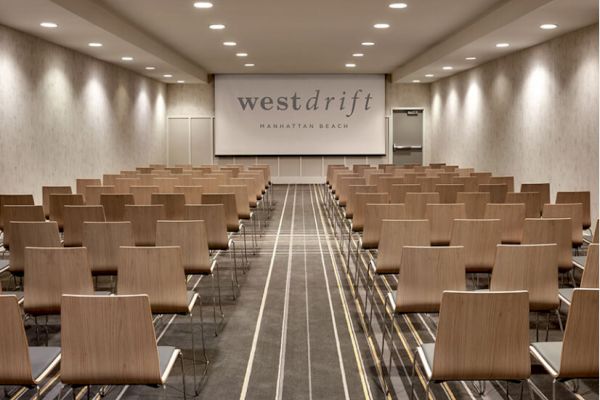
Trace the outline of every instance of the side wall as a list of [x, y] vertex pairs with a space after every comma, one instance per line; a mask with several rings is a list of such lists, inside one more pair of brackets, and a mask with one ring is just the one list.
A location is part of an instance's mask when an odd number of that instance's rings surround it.
[[77, 177], [101, 177], [102, 173], [114, 172], [153, 162], [166, 162], [165, 137], [166, 85], [110, 64], [0, 25], [0, 184], [2, 193], [34, 193], [37, 202], [41, 202], [41, 185], [74, 185]]

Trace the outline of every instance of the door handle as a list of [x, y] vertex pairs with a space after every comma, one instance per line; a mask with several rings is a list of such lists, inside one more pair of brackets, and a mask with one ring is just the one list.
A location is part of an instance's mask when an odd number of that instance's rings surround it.
[[422, 150], [422, 146], [409, 146], [395, 145], [394, 143], [393, 148], [395, 150]]

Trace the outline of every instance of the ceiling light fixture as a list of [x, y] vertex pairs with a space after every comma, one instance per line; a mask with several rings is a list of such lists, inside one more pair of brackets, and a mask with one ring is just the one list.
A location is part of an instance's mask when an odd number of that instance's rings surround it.
[[163, 77], [166, 78], [172, 78], [173, 75], [171, 74], [164, 74]]
[[389, 8], [396, 9], [402, 9], [407, 8], [407, 5], [408, 4], [399, 2], [400, 3], [393, 3], [389, 4]]
[[202, 1], [198, 1], [193, 4], [194, 7], [200, 9], [206, 9], [214, 7], [212, 6], [214, 5], [210, 2]]
[[510, 44], [508, 43], [497, 43], [496, 46], [498, 48], [506, 48], [510, 46]]
[[412, 80], [413, 83], [420, 83], [421, 81], [417, 79]]
[[558, 25], [551, 23], [548, 23], [540, 25], [540, 28], [544, 30], [552, 30], [558, 28]]
[[376, 44], [373, 42], [362, 42], [361, 45], [364, 46], [373, 46]]
[[41, 26], [45, 28], [57, 28], [58, 26], [59, 25], [53, 22], [41, 22], [40, 25]]
[[426, 74], [425, 77], [430, 78], [436, 76], [433, 74]]
[[239, 57], [247, 57], [248, 55], [248, 53], [242, 52], [238, 53], [236, 53], [236, 56]]
[[103, 46], [102, 43], [95, 42], [92, 42], [88, 43], [88, 46], [91, 47], [101, 47]]
[[120, 60], [125, 61], [133, 61], [133, 57], [127, 56], [125, 56], [120, 58], [122, 59]]
[[352, 63], [347, 63], [346, 62], [345, 67], [350, 68], [355, 68], [356, 66], [356, 64]]
[[451, 66], [443, 66], [443, 70], [453, 70], [453, 67]]
[[390, 27], [390, 25], [386, 23], [377, 23], [373, 25], [374, 28], [379, 29], [386, 29]]
[[232, 41], [227, 41], [222, 43], [224, 44], [222, 45], [232, 47], [237, 45], [237, 43]]
[[147, 70], [155, 70], [156, 68], [152, 66], [148, 66], [144, 68]]
[[213, 30], [221, 30], [225, 29], [225, 25], [223, 24], [213, 24], [209, 25], [209, 28]]
[[476, 60], [478, 58], [474, 57], [466, 57], [465, 60], [470, 61]]
[[243, 65], [246, 67], [253, 67], [256, 65], [253, 63], [247, 63]]
[[178, 85], [179, 84], [182, 84], [186, 82], [183, 80], [177, 80]]
[[355, 57], [362, 57], [365, 55], [362, 53], [353, 53], [352, 56]]

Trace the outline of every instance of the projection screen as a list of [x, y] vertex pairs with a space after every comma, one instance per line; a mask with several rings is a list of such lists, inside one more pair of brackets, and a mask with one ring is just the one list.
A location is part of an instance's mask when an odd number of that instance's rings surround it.
[[215, 80], [215, 156], [250, 155], [385, 155], [385, 79], [383, 75], [216, 75]]

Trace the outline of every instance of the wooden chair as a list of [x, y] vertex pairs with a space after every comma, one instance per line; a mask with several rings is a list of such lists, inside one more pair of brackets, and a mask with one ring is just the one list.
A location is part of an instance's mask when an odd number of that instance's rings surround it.
[[499, 219], [501, 222], [501, 239], [503, 244], [520, 244], [522, 240], [524, 225], [526, 216], [524, 204], [519, 203], [491, 204], [491, 203], [486, 206], [484, 217], [484, 219]]
[[115, 179], [115, 193], [130, 193], [130, 190], [131, 186], [140, 186], [142, 181], [138, 178], [128, 177], [126, 178], [119, 178]]
[[400, 220], [405, 219], [405, 204], [375, 204], [371, 203], [366, 205], [362, 240], [360, 240], [360, 248], [366, 250], [377, 249], [379, 245], [382, 220], [386, 219], [393, 220]]
[[390, 193], [391, 196], [392, 185], [397, 185], [404, 184], [404, 178], [395, 176], [387, 177], [387, 176], [379, 179], [377, 186], [377, 192]]
[[427, 175], [423, 172], [424, 173], [416, 172], [408, 172], [403, 174], [404, 179], [406, 184], [417, 184], [417, 178], [426, 176]]
[[458, 176], [460, 177], [456, 177], [452, 178], [451, 183], [454, 184], [460, 184], [464, 185], [464, 191], [467, 192], [477, 192], [478, 190], [478, 186], [477, 179], [476, 177], [466, 176]]
[[449, 245], [451, 239], [453, 224], [455, 219], [466, 219], [466, 214], [465, 205], [461, 203], [453, 204], [433, 204], [426, 204], [425, 218], [429, 220], [430, 224], [430, 241], [432, 246], [445, 246]]
[[185, 204], [185, 195], [181, 193], [152, 193], [151, 203], [154, 205], [164, 205], [164, 219], [171, 220], [184, 220]]
[[591, 228], [590, 197], [590, 191], [580, 191], [578, 192], [558, 192], [556, 196], [556, 204], [571, 203], [581, 203], [583, 212], [582, 219], [582, 226], [584, 230]]
[[571, 220], [566, 218], [531, 219], [527, 218], [525, 221], [522, 244], [548, 244], [555, 243], [558, 247], [558, 273], [569, 274], [574, 288], [575, 282], [573, 275], [573, 271], [571, 237]]
[[50, 194], [72, 194], [72, 190], [70, 186], [42, 186], [42, 203], [44, 211], [46, 218], [48, 218], [50, 214]]
[[508, 191], [508, 188], [506, 184], [478, 184], [478, 191], [483, 192], [490, 192], [490, 203], [505, 203]]
[[2, 219], [1, 223], [4, 228], [3, 245], [5, 249], [10, 249], [10, 222], [26, 221], [35, 222], [44, 222], [45, 218], [42, 206], [26, 205], [4, 205], [2, 209], [1, 215]]
[[[586, 260], [581, 279], [580, 288], [592, 288], [599, 289], [599, 245], [595, 243], [589, 245]], [[559, 297], [562, 302], [568, 305], [571, 305], [574, 288], [559, 288]]]
[[518, 192], [520, 193], [508, 192], [506, 198], [506, 203], [510, 203], [514, 204], [519, 203], [525, 204], [526, 214], [526, 218], [538, 218], [541, 216], [542, 208], [540, 205], [541, 203], [541, 194], [538, 192]]
[[[4, 206], [11, 205], [27, 205], [31, 206], [34, 205], [33, 195], [29, 194], [0, 194], [0, 230], [4, 231], [5, 228], [3, 214]], [[46, 215], [44, 210], [44, 216]]]
[[599, 333], [598, 329], [599, 321], [598, 317], [599, 311], [599, 289], [575, 289], [567, 320], [564, 336], [562, 342], [535, 342], [530, 345], [530, 352], [535, 358], [553, 378], [552, 387], [552, 400], [556, 400], [556, 383], [582, 378], [588, 378], [597, 379], [599, 372], [599, 349], [598, 345]]
[[362, 177], [348, 177], [342, 176], [339, 180], [339, 187], [337, 191], [338, 205], [344, 207], [345, 207], [348, 199], [348, 186], [353, 185], [363, 185], [367, 184], [366, 179]]
[[218, 187], [218, 182], [216, 178], [206, 178], [202, 177], [204, 178], [193, 178], [192, 181], [192, 185], [197, 186], [202, 186], [204, 189], [203, 193], [217, 193]]
[[60, 231], [62, 232], [64, 227], [64, 210], [65, 206], [70, 205], [84, 205], [84, 200], [83, 195], [77, 194], [51, 194], [49, 197], [50, 212], [49, 219], [57, 222]]
[[85, 296], [63, 295], [61, 319], [61, 340], [62, 354], [60, 378], [65, 385], [71, 385], [74, 390], [87, 385], [145, 385], [162, 387], [165, 392], [167, 379], [177, 359], [181, 362], [183, 395], [186, 400], [185, 374], [182, 354], [179, 349], [168, 346], [157, 346], [150, 305], [149, 296], [144, 293], [125, 296]]
[[204, 220], [207, 232], [207, 238], [209, 250], [214, 251], [226, 251], [235, 246], [233, 240], [229, 239], [227, 229], [224, 205], [220, 204], [203, 204], [199, 205], [185, 205], [185, 220]]
[[504, 176], [496, 177], [492, 176], [490, 179], [489, 184], [506, 184], [507, 186], [507, 192], [514, 192], [514, 177], [512, 176]]
[[563, 203], [561, 204], [545, 204], [542, 213], [542, 218], [569, 218], [571, 221], [571, 238], [572, 246], [575, 248], [581, 247], [583, 243], [582, 221], [583, 211], [583, 205], [580, 203]]
[[76, 194], [81, 194], [85, 196], [85, 188], [88, 186], [98, 186], [102, 185], [102, 183], [101, 179], [89, 179], [80, 178], [76, 179]]
[[529, 312], [528, 295], [526, 291], [508, 292], [461, 292], [445, 291], [442, 296], [437, 333], [435, 343], [423, 344], [416, 349], [413, 359], [413, 376], [411, 380], [411, 400], [414, 395], [414, 373], [419, 361], [423, 367], [426, 383], [425, 395], [421, 398], [429, 398], [430, 386], [431, 382], [439, 383], [447, 381], [483, 381], [492, 380], [525, 381], [532, 375], [528, 349], [529, 343]]
[[104, 211], [102, 206], [64, 206], [64, 230], [63, 245], [66, 247], [78, 247], [82, 246], [83, 233], [83, 224], [86, 222], [105, 222], [105, 218]]
[[440, 203], [446, 204], [450, 204], [457, 203], [457, 196], [459, 192], [464, 192], [466, 187], [462, 184], [437, 184], [434, 191], [439, 193], [440, 197]]
[[419, 184], [421, 187], [421, 192], [435, 192], [435, 189], [437, 184], [441, 184], [441, 179], [436, 176], [435, 177], [429, 176], [427, 177], [417, 177], [416, 180], [416, 184]]
[[350, 185], [348, 188], [348, 199], [344, 213], [345, 219], [353, 219], [354, 211], [356, 202], [357, 194], [360, 193], [377, 193], [377, 186], [373, 185]]
[[239, 225], [242, 235], [244, 243], [244, 247], [246, 247], [246, 225], [244, 221], [250, 221], [252, 224], [252, 238], [253, 254], [256, 255], [257, 241], [257, 237], [256, 214], [250, 210], [250, 206], [248, 200], [248, 187], [244, 185], [219, 185], [219, 192], [224, 194], [233, 193], [235, 197], [236, 211]]
[[502, 226], [500, 220], [496, 219], [489, 220], [485, 219], [475, 220], [462, 219], [464, 220], [454, 220], [450, 244], [452, 246], [463, 246], [464, 250], [466, 269], [466, 273], [491, 273], [493, 269], [496, 252], [496, 246], [501, 244]]
[[157, 220], [165, 220], [165, 207], [161, 204], [156, 205], [151, 205], [147, 206], [143, 205], [125, 205], [125, 221], [130, 221], [132, 226], [134, 240], [135, 246], [155, 246], [156, 240], [156, 230]]
[[459, 176], [459, 174], [455, 172], [445, 172], [441, 173], [436, 174], [440, 180], [440, 184], [452, 184], [452, 179]]
[[100, 185], [96, 186], [86, 186], [84, 190], [85, 205], [101, 205], [101, 194], [110, 194], [114, 193], [114, 186], [103, 186]]
[[421, 193], [407, 193], [405, 197], [406, 215], [406, 219], [425, 219], [426, 209], [427, 204], [440, 204], [440, 197], [439, 193], [435, 192], [423, 192]]
[[520, 192], [535, 192], [540, 193], [540, 202], [538, 207], [539, 211], [538, 216], [541, 215], [542, 209], [544, 204], [550, 204], [550, 183], [522, 183]]
[[153, 168], [149, 167], [136, 167], [136, 172], [137, 170], [138, 174], [148, 174], [152, 172], [153, 170]]
[[477, 183], [478, 185], [483, 184], [489, 184], [492, 174], [489, 172], [472, 172], [469, 176], [474, 177], [477, 179]]
[[132, 225], [130, 221], [124, 222], [84, 222], [82, 232], [82, 245], [88, 249], [88, 253], [92, 275], [96, 276], [103, 275], [117, 275], [119, 251], [120, 246], [134, 246], [134, 239]]
[[120, 174], [103, 174], [102, 183], [103, 185], [108, 186], [116, 186], [116, 184], [115, 180], [122, 177]]
[[[538, 314], [542, 312], [547, 313], [546, 338], [548, 341], [550, 313], [556, 313], [562, 332], [562, 325], [559, 312], [558, 267], [557, 269], [558, 257], [557, 244], [540, 244], [536, 245], [498, 245], [495, 262], [490, 284], [490, 291], [528, 290], [529, 296], [529, 310]], [[536, 318], [536, 340], [539, 340], [539, 325]]]
[[179, 182], [177, 178], [165, 177], [161, 177], [157, 178], [154, 178], [153, 181], [152, 185], [154, 186], [158, 186], [159, 188], [159, 193], [174, 193], [174, 187], [179, 185]]
[[131, 205], [135, 204], [134, 198], [132, 194], [101, 194], [100, 202], [104, 209], [106, 221], [113, 222], [125, 221], [125, 209], [126, 205]]
[[147, 174], [140, 174], [137, 176], [140, 180], [140, 186], [154, 186], [154, 179], [159, 177], [160, 179], [161, 175], [153, 173], [149, 173]]
[[465, 204], [467, 219], [480, 219], [484, 218], [486, 206], [490, 201], [490, 196], [489, 192], [460, 192], [457, 194], [457, 198], [456, 202]]
[[140, 186], [134, 185], [129, 188], [129, 192], [133, 195], [135, 205], [152, 205], [152, 195], [155, 193], [159, 193], [159, 186]]
[[0, 353], [2, 362], [0, 362], [0, 386], [21, 386], [36, 390], [34, 399], [41, 399], [40, 387], [42, 383], [58, 365], [61, 359], [61, 347], [35, 347], [29, 346], [21, 314], [21, 310], [16, 295], [0, 295], [0, 315], [2, 319], [0, 326]]
[[24, 256], [26, 247], [61, 247], [59, 232], [57, 223], [53, 221], [51, 222], [10, 222], [11, 245], [9, 271], [16, 276], [22, 276], [24, 271]]
[[175, 193], [183, 193], [185, 198], [185, 205], [194, 204], [201, 204], [202, 199], [202, 195], [204, 192], [204, 186], [176, 186], [174, 189]]

